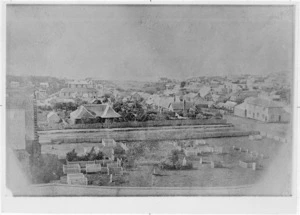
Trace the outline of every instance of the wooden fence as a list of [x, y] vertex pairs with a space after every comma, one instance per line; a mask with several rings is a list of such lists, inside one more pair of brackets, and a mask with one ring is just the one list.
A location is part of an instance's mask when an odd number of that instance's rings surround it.
[[76, 129], [95, 129], [104, 128], [102, 129], [109, 128], [129, 128], [150, 127], [172, 126], [177, 126], [198, 125], [206, 125], [221, 124], [225, 124], [228, 122], [224, 119], [209, 119], [205, 120], [201, 119], [189, 119], [185, 120], [172, 120], [156, 121], [136, 122], [138, 121], [128, 122], [119, 122], [105, 123], [83, 124], [72, 124], [64, 125], [58, 124], [60, 125], [44, 126], [40, 125], [39, 128], [40, 131], [49, 130]]

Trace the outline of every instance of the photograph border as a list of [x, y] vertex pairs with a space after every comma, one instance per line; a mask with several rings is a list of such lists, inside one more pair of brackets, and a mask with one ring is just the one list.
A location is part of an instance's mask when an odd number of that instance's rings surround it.
[[[98, 1], [41, 1], [7, 1], [2, 4], [2, 38], [1, 43], [3, 52], [1, 60], [3, 70], [2, 75], [1, 92], [3, 92], [0, 100], [1, 104], [0, 128], [2, 133], [1, 137], [2, 164], [1, 173], [2, 189], [1, 196], [3, 212], [26, 213], [109, 213], [213, 213], [217, 214], [222, 213], [248, 213], [252, 214], [259, 213], [287, 213], [291, 214], [296, 212], [297, 200], [299, 189], [297, 181], [299, 170], [299, 146], [295, 143], [299, 143], [299, 126], [300, 118], [298, 113], [300, 92], [299, 85], [300, 82], [298, 73], [299, 69], [299, 8], [299, 3], [291, 2], [275, 2], [271, 1], [259, 2], [233, 2], [209, 2], [209, 4], [201, 2], [189, 1], [180, 2], [176, 1], [150, 1], [118, 1], [114, 2]], [[293, 158], [292, 164], [293, 168], [292, 181], [292, 197], [234, 197], [230, 196], [222, 197], [141, 197], [99, 197], [72, 197], [12, 197], [6, 187], [6, 179], [5, 175], [6, 169], [6, 153], [5, 138], [6, 112], [5, 108], [6, 80], [6, 6], [12, 4], [34, 4], [45, 5], [49, 4], [78, 5], [161, 5], [256, 5], [295, 5], [294, 52], [294, 60], [293, 107]]]

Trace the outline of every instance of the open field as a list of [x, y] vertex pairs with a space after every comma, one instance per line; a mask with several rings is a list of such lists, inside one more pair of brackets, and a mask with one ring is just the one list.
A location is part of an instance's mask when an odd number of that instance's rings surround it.
[[269, 133], [276, 136], [284, 137], [290, 139], [291, 139], [292, 135], [292, 123], [270, 123], [262, 122], [257, 120], [230, 115], [225, 115], [224, 118], [229, 122], [227, 123], [231, 123], [237, 127], [238, 127], [244, 130], [254, 130], [263, 131], [267, 133]]

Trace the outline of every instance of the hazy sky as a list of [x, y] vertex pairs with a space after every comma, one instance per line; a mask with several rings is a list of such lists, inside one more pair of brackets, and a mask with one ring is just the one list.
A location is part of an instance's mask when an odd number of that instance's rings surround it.
[[15, 5], [7, 7], [7, 73], [19, 75], [50, 75], [58, 77], [81, 78], [92, 77], [121, 80], [153, 80], [159, 77], [182, 78], [207, 75], [248, 74], [261, 74], [286, 70], [293, 71], [293, 8], [289, 6], [189, 6], [121, 6], [67, 6], [25, 6]]

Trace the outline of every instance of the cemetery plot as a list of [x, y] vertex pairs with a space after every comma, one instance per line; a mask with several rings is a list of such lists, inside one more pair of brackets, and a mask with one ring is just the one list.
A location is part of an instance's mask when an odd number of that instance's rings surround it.
[[81, 168], [80, 168], [79, 164], [69, 164], [67, 165], [63, 165], [63, 173], [66, 174], [74, 174], [79, 173], [81, 172]]
[[86, 164], [86, 173], [94, 173], [101, 172], [101, 164]]
[[87, 179], [82, 173], [77, 173], [79, 174], [68, 174], [67, 177], [67, 183], [70, 185], [86, 185], [88, 184], [88, 180]]

